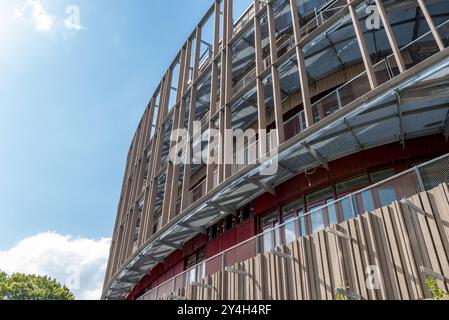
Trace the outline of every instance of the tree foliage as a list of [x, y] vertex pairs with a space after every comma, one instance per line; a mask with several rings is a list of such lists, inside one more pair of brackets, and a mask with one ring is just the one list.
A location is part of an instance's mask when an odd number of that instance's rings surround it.
[[0, 300], [75, 300], [73, 295], [66, 286], [63, 286], [55, 280], [48, 277], [21, 274], [17, 273], [10, 276], [5, 273], [0, 271]]

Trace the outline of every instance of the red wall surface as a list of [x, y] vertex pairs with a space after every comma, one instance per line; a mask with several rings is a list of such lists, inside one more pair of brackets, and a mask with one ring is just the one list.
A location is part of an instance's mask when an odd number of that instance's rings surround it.
[[401, 144], [396, 143], [361, 152], [332, 162], [329, 171], [323, 168], [318, 169], [313, 175], [306, 176], [302, 174], [284, 183], [276, 188], [276, 197], [268, 193], [261, 196], [254, 201], [254, 217], [212, 240], [208, 242], [206, 236], [200, 235], [187, 243], [183, 250], [179, 250], [171, 254], [164, 263], [157, 265], [134, 289], [127, 299], [136, 299], [148, 288], [153, 288], [184, 271], [184, 261], [188, 257], [205, 247], [206, 259], [212, 257], [233, 246], [256, 235], [258, 228], [257, 217], [297, 199], [307, 193], [312, 192], [337, 181], [364, 173], [369, 169], [379, 169], [393, 166], [398, 173], [414, 166], [417, 161], [429, 160], [449, 151], [449, 145], [445, 140], [443, 135], [437, 135], [417, 139], [407, 140], [405, 149]]

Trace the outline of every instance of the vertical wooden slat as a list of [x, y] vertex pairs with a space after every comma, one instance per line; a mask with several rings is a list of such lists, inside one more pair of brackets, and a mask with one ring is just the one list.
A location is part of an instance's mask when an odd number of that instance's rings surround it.
[[309, 282], [310, 295], [309, 299], [312, 300], [317, 300], [318, 298], [317, 287], [317, 282], [314, 261], [312, 246], [312, 238], [311, 236], [307, 236], [304, 243], [305, 245], [305, 256], [307, 268], [307, 275]]
[[358, 219], [353, 219], [349, 221], [349, 235], [351, 238], [351, 242], [356, 268], [355, 272], [358, 279], [359, 284], [360, 288], [359, 294], [361, 295], [364, 300], [369, 299], [369, 295], [366, 286], [366, 264], [364, 264], [361, 251], [361, 246], [363, 242], [359, 237], [357, 233], [357, 224], [361, 221]]
[[434, 210], [434, 217], [438, 227], [439, 232], [441, 236], [444, 250], [447, 256], [449, 256], [449, 188], [447, 184], [444, 184], [435, 189], [428, 193]]
[[412, 290], [410, 292], [414, 294], [416, 299], [424, 297], [420, 280], [419, 267], [417, 267], [415, 258], [413, 254], [412, 245], [412, 240], [407, 230], [403, 212], [401, 204], [399, 202], [395, 202], [392, 206], [394, 209], [393, 213], [391, 217], [395, 227], [395, 231], [402, 240], [402, 246], [403, 254], [406, 264], [410, 268], [408, 273], [409, 277], [409, 286]]
[[422, 247], [423, 244], [421, 243], [422, 239], [415, 229], [415, 221], [414, 214], [411, 212], [409, 207], [401, 203], [401, 210], [403, 214], [404, 222], [407, 233], [410, 239], [411, 248], [411, 252], [413, 256], [415, 264], [417, 268], [418, 276], [420, 283], [420, 288], [422, 288], [425, 297], [430, 297], [430, 293], [425, 284], [425, 276], [419, 271], [419, 267], [429, 265], [430, 262], [426, 254], [423, 256]]
[[316, 268], [315, 273], [316, 271], [317, 293], [317, 300], [326, 300], [327, 295], [326, 294], [326, 279], [324, 273], [324, 264], [322, 255], [326, 253], [321, 250], [320, 239], [323, 233], [324, 232], [320, 232], [314, 235], [313, 234], [313, 239], [312, 243], [313, 253], [315, 257], [316, 264]]
[[395, 269], [395, 263], [394, 256], [391, 250], [389, 241], [383, 217], [383, 210], [379, 208], [372, 216], [374, 221], [374, 227], [378, 236], [378, 246], [381, 259], [385, 268], [384, 275], [385, 280], [387, 289], [389, 293], [389, 300], [399, 300], [402, 298], [399, 289], [399, 281]]
[[332, 281], [331, 272], [330, 260], [328, 246], [327, 247], [326, 237], [324, 232], [320, 232], [319, 235], [320, 246], [323, 269], [324, 283], [325, 294], [324, 299], [327, 300], [333, 300], [334, 296]]
[[344, 277], [343, 276], [340, 263], [340, 259], [338, 251], [337, 239], [335, 235], [328, 233], [326, 235], [328, 245], [328, 249], [330, 253], [331, 274], [332, 280], [332, 289], [333, 299], [335, 299], [335, 291], [337, 288], [341, 288], [346, 286]]
[[[361, 218], [360, 229], [363, 233], [365, 242], [364, 244], [366, 252], [368, 255], [368, 266], [375, 266], [381, 270], [381, 264], [379, 259], [375, 242], [374, 234], [372, 226], [370, 219], [370, 215], [362, 215]], [[380, 288], [374, 291], [376, 295], [376, 299], [386, 300], [387, 296], [384, 283], [384, 278], [383, 275], [381, 280], [380, 278]]]
[[[345, 266], [345, 276], [349, 284], [351, 292], [358, 293], [356, 294], [361, 294], [361, 289], [358, 276], [357, 275], [357, 267], [354, 254], [355, 254], [352, 245], [353, 242], [357, 242], [357, 239], [353, 239], [352, 236], [350, 240], [344, 239], [339, 239], [342, 247]], [[339, 231], [349, 236], [350, 236], [350, 230], [349, 221], [345, 221], [338, 226]]]
[[394, 209], [394, 207], [387, 207], [382, 210], [382, 218], [383, 218], [386, 231], [387, 236], [388, 234], [389, 243], [391, 250], [392, 256], [393, 262], [392, 260], [393, 265], [391, 266], [396, 273], [400, 294], [401, 299], [410, 299], [409, 289], [407, 285], [408, 280], [407, 275], [408, 271], [408, 267], [403, 263], [403, 259], [401, 256], [400, 239], [396, 235], [393, 224], [391, 218], [391, 213]]
[[308, 257], [307, 259], [306, 248], [306, 237], [301, 237], [299, 243], [299, 250], [301, 258], [300, 260], [301, 264], [300, 263], [301, 278], [303, 282], [302, 290], [303, 294], [303, 298], [304, 300], [308, 300], [312, 299], [311, 288], [311, 282], [309, 278], [309, 269], [307, 263]]
[[[431, 258], [432, 269], [437, 272], [441, 273], [447, 279], [449, 279], [449, 260], [444, 249], [443, 240], [439, 232], [434, 213], [434, 209], [432, 206], [430, 199], [430, 193], [424, 192], [419, 197], [414, 199], [414, 201], [421, 200], [424, 211], [428, 213], [425, 218], [426, 221], [420, 220], [421, 228], [427, 229], [426, 236], [426, 246]], [[433, 191], [436, 192], [438, 198], [444, 196], [444, 193], [440, 193], [442, 189], [438, 188]], [[446, 282], [440, 283], [447, 288], [449, 280]], [[422, 223], [426, 222], [426, 224]]]

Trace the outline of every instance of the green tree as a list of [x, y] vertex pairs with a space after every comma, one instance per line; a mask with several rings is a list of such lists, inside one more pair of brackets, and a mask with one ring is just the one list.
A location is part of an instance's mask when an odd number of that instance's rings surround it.
[[36, 276], [37, 275], [14, 274], [10, 276], [3, 272], [0, 272], [0, 300], [75, 300], [73, 295], [66, 286], [63, 286], [55, 280], [48, 277]]

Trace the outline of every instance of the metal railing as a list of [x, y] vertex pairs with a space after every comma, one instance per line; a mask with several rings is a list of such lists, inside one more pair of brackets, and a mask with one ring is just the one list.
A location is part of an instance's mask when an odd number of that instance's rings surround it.
[[[231, 175], [232, 175], [247, 167], [247, 166], [252, 164], [256, 164], [259, 157], [259, 140], [253, 142], [241, 150], [237, 150], [234, 154], [233, 163], [231, 167]], [[276, 130], [272, 130], [265, 136], [266, 140], [266, 148], [265, 152], [268, 154], [277, 147], [277, 139]]]
[[312, 32], [323, 24], [347, 4], [346, 0], [335, 0], [334, 2], [330, 1], [326, 3], [320, 8], [315, 8], [315, 17], [313, 18], [305, 25], [300, 29], [300, 37], [303, 38]]
[[189, 192], [189, 205], [193, 204], [201, 199], [206, 193], [206, 180], [204, 180]]
[[264, 232], [214, 256], [174, 277], [149, 291], [138, 299], [143, 300], [169, 299], [177, 290], [191, 285], [195, 286], [206, 277], [214, 274], [236, 264], [257, 256], [257, 255], [275, 250], [282, 245], [286, 245], [303, 236], [307, 236], [323, 230], [327, 227], [349, 220], [359, 215], [366, 214], [401, 200], [411, 197], [422, 192], [429, 191], [443, 183], [449, 183], [449, 153], [438, 158], [420, 165], [380, 182], [346, 196], [326, 205], [306, 213], [292, 217], [287, 221], [280, 225]]
[[284, 126], [285, 140], [288, 140], [292, 138], [300, 133], [306, 129], [305, 112], [301, 111], [288, 120], [284, 122]]

